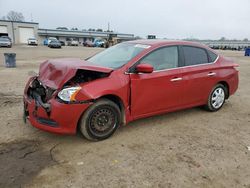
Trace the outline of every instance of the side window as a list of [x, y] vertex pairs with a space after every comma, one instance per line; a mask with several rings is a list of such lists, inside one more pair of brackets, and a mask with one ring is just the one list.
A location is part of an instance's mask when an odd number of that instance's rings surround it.
[[218, 55], [209, 50], [207, 50], [210, 60], [209, 58], [209, 62], [213, 62], [217, 59]]
[[142, 59], [141, 58], [140, 63], [144, 63], [151, 64], [154, 68], [154, 70], [162, 70], [167, 69], [174, 68], [178, 67], [178, 47], [176, 46], [170, 46], [172, 47], [167, 47], [161, 48], [152, 52], [148, 55]]
[[185, 61], [185, 66], [195, 65], [199, 64], [203, 64], [208, 63], [208, 57], [205, 49], [200, 48], [196, 47], [187, 46], [183, 46], [183, 50]]

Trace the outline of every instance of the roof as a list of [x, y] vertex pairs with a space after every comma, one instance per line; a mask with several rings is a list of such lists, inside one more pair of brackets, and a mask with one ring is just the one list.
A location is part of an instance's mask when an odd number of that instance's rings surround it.
[[5, 20], [1, 20], [0, 18], [0, 22], [10, 22], [19, 23], [32, 24], [39, 24], [36, 22], [31, 22], [19, 21], [15, 21]]
[[120, 33], [115, 32], [111, 32], [103, 31], [104, 32], [96, 31], [89, 31], [85, 30], [87, 31], [77, 30], [69, 30], [55, 29], [51, 29], [39, 28], [39, 32], [43, 32], [45, 31], [50, 32], [52, 31], [57, 32], [61, 32], [76, 33], [91, 33], [106, 34], [112, 34], [123, 35], [127, 35], [134, 36], [134, 34]]
[[115, 34], [118, 36], [116, 37], [132, 39], [134, 38], [134, 35], [132, 34], [119, 33], [101, 32], [93, 31], [89, 31], [73, 30], [75, 31], [70, 30], [66, 30], [50, 29], [45, 29], [39, 28], [38, 31], [38, 35], [45, 36], [56, 36], [73, 37], [108, 37], [110, 33], [111, 34]]
[[143, 44], [152, 46], [165, 45], [185, 45], [200, 46], [204, 47], [204, 45], [200, 43], [196, 42], [185, 41], [179, 40], [170, 40], [154, 39], [149, 39], [145, 40], [138, 40], [128, 41], [128, 43], [130, 43]]

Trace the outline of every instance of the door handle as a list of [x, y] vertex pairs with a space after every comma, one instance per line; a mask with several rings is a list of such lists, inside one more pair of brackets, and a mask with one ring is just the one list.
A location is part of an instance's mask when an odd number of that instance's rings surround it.
[[206, 75], [209, 76], [213, 76], [217, 74], [214, 72], [210, 72]]
[[174, 78], [169, 81], [173, 81], [171, 82], [180, 81], [183, 79], [180, 77], [176, 78]]

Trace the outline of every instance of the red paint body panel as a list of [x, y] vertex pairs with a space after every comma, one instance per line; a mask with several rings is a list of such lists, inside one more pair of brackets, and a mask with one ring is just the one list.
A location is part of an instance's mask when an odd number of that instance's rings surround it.
[[[24, 101], [27, 106], [27, 110], [30, 112], [28, 118], [31, 124], [35, 127], [43, 130], [60, 134], [75, 134], [76, 132], [76, 126], [83, 112], [87, 109], [90, 104], [69, 104], [64, 104], [57, 102], [59, 101], [53, 100], [51, 102], [52, 106], [52, 110], [50, 115], [48, 116], [46, 112], [42, 107], [38, 107], [36, 113], [32, 113], [35, 111], [35, 101], [33, 100], [29, 100], [25, 95], [24, 100]], [[56, 127], [52, 127], [45, 124], [39, 123], [38, 118], [50, 119], [56, 122], [58, 126]]]
[[[218, 72], [217, 65], [215, 64], [208, 64], [206, 65], [190, 67], [186, 67], [181, 70], [182, 71], [183, 85], [183, 91], [186, 95], [183, 95], [183, 105], [198, 104], [202, 103], [205, 104], [212, 89], [218, 82]], [[208, 76], [208, 74], [213, 72], [217, 74], [214, 76]]]
[[150, 74], [131, 74], [130, 79], [131, 77], [131, 114], [137, 119], [153, 112], [156, 112], [177, 107], [181, 105], [182, 90], [183, 86], [183, 82], [172, 82], [171, 80], [177, 77], [182, 76], [180, 70], [176, 69], [175, 70], [171, 70], [158, 72], [154, 72]]
[[146, 64], [140, 64], [136, 66], [136, 71], [139, 73], [152, 73], [154, 69], [152, 65]]
[[[194, 43], [180, 41], [141, 40], [128, 42], [130, 43], [151, 45], [151, 47], [144, 50], [132, 59], [125, 65], [120, 68], [115, 70], [108, 68], [96, 66], [88, 62], [77, 59], [60, 59], [47, 61], [41, 64], [38, 79], [44, 85], [56, 89], [55, 95], [47, 102], [51, 105], [51, 112], [49, 113], [39, 105], [36, 110], [35, 100], [28, 97], [28, 90], [30, 83], [36, 78], [31, 78], [27, 84], [24, 93], [24, 100], [25, 108], [29, 115], [28, 118], [32, 125], [40, 129], [56, 133], [69, 134], [75, 134], [79, 119], [86, 110], [92, 103], [80, 104], [67, 104], [59, 102], [56, 98], [57, 93], [60, 91], [65, 83], [75, 76], [77, 70], [87, 70], [106, 73], [110, 74], [106, 77], [102, 78], [80, 84], [81, 89], [76, 96], [76, 101], [94, 101], [99, 98], [109, 95], [119, 98], [123, 105], [126, 122], [132, 121], [136, 119], [177, 110], [206, 104], [210, 91], [217, 83], [222, 82], [226, 83], [229, 87], [229, 95], [234, 94], [238, 87], [238, 71], [234, 68], [235, 64], [231, 61], [219, 55], [217, 59], [214, 63], [195, 66], [183, 67], [149, 73], [130, 74], [126, 73], [128, 69], [143, 57], [154, 50], [164, 46], [179, 45], [189, 45], [212, 50], [202, 45]], [[48, 119], [57, 123], [57, 127], [45, 125], [38, 121], [39, 118]], [[209, 76], [210, 73], [216, 74]]]

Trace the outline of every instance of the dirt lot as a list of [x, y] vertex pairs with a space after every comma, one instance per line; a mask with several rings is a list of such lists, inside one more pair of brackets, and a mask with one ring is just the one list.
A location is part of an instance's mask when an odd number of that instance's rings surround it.
[[[240, 65], [240, 84], [238, 92], [227, 101], [223, 109], [215, 113], [210, 113], [198, 108], [191, 109], [136, 121], [118, 130], [110, 139], [100, 142], [88, 142], [80, 136], [63, 136], [47, 133], [22, 122], [22, 94], [25, 83], [32, 71], [37, 71], [40, 63], [48, 58], [67, 57], [79, 57], [84, 58], [103, 49], [76, 47], [65, 47], [61, 49], [51, 49], [43, 47], [16, 46], [10, 49], [0, 49], [0, 181], [0, 187], [54, 187], [176, 187], [250, 187], [250, 152], [247, 148], [250, 144], [250, 57], [243, 57], [243, 52], [221, 51], [220, 53], [232, 58]], [[17, 52], [17, 68], [4, 68], [3, 52]]]

